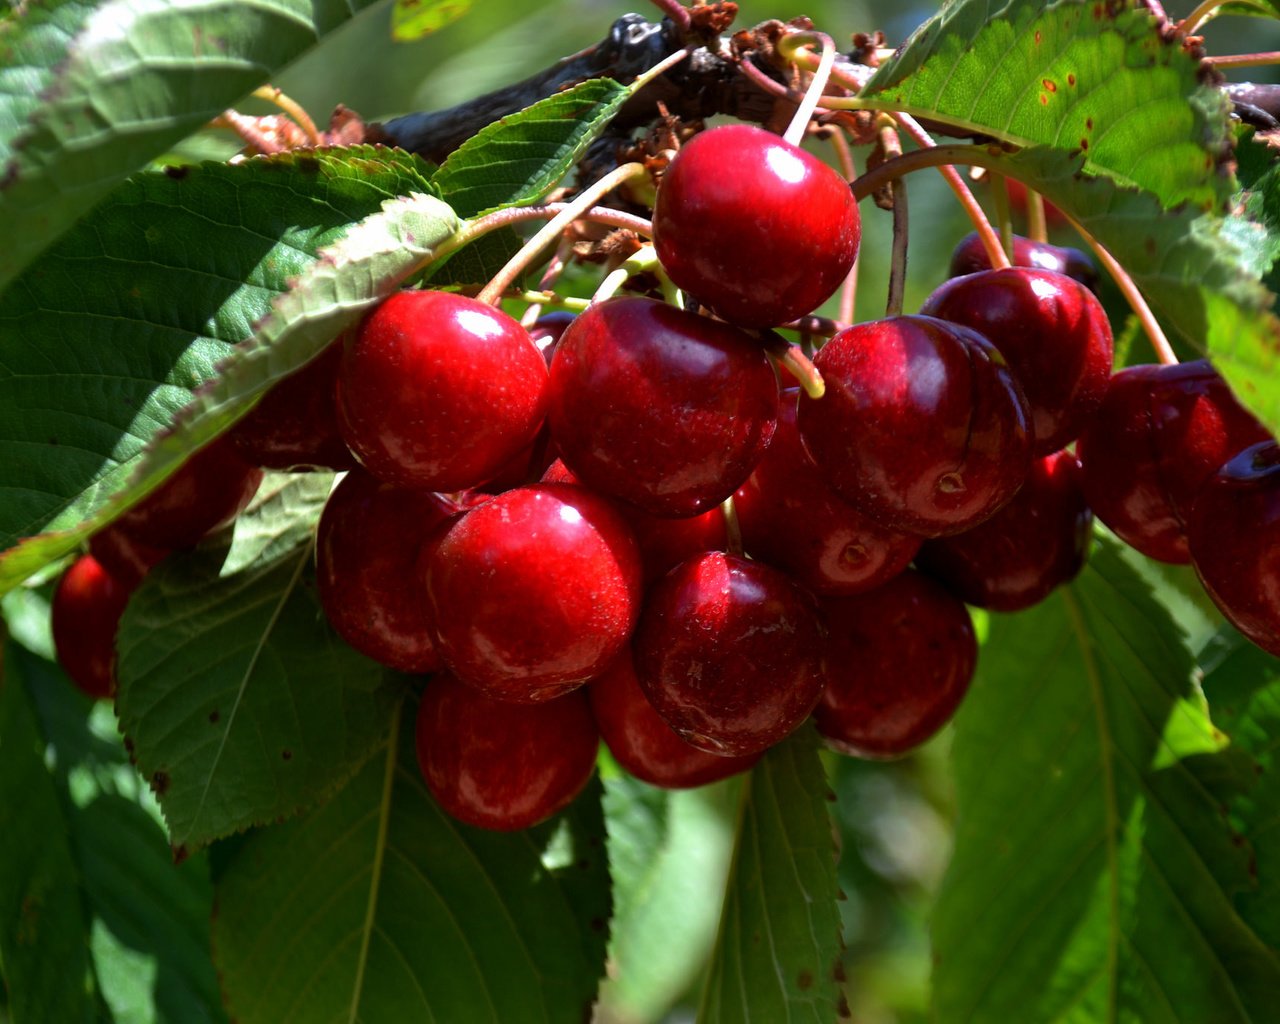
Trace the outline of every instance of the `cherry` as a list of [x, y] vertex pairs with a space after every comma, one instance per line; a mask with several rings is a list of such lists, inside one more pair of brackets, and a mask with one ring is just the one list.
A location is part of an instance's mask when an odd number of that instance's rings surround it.
[[437, 528], [448, 524], [458, 510], [455, 504], [432, 492], [398, 490], [357, 469], [346, 476], [329, 497], [318, 527], [316, 557], [318, 595], [330, 623], [348, 644], [371, 658], [400, 671], [416, 673], [433, 671], [441, 665], [433, 643], [425, 587], [417, 563], [420, 546]]
[[755, 755], [787, 736], [811, 711], [821, 692], [826, 661], [825, 630], [813, 596], [777, 569], [730, 554], [708, 551], [685, 562], [651, 587], [633, 643], [637, 678], [653, 706], [676, 732], [694, 746], [715, 754], [745, 756]]
[[619, 764], [633, 776], [649, 784], [665, 788], [690, 788], [711, 783], [746, 770], [754, 764], [759, 756], [723, 757], [691, 746], [674, 731], [651, 705], [637, 679], [630, 650], [626, 650], [588, 688], [592, 710], [603, 740]]
[[59, 580], [52, 602], [52, 633], [58, 660], [78, 689], [93, 698], [110, 698], [116, 693], [116, 638], [120, 622], [133, 587], [108, 573], [92, 555], [84, 555], [77, 559]]
[[938, 732], [958, 707], [966, 693], [976, 665], [977, 645], [969, 614], [963, 603], [934, 581], [910, 569], [876, 590], [857, 596], [822, 599], [830, 630], [830, 665], [825, 689], [813, 715], [819, 731], [832, 748], [849, 755], [870, 758], [892, 758], [910, 751]]
[[522, 706], [494, 700], [444, 672], [433, 677], [424, 690], [416, 721], [416, 752], [427, 787], [446, 813], [472, 826], [510, 832], [535, 825], [567, 806], [583, 790], [594, 771], [599, 737], [585, 692], [574, 693], [534, 706]]
[[151, 570], [171, 553], [169, 549], [153, 546], [131, 536], [114, 524], [97, 532], [89, 539], [89, 552], [109, 574], [130, 587], [135, 587]]
[[653, 217], [653, 239], [658, 258], [673, 282], [729, 322], [749, 327], [773, 327], [811, 313], [836, 291], [853, 265], [860, 239], [860, 217], [848, 185], [831, 167], [774, 134], [752, 125], [736, 124], [708, 129], [684, 144], [667, 169], [658, 188]]
[[1228, 386], [1206, 360], [1171, 366], [1143, 365], [1128, 367], [1114, 375], [1098, 413], [1080, 438], [1077, 448], [1083, 468], [1085, 497], [1095, 514], [1124, 541], [1152, 559], [1181, 565], [1191, 560], [1183, 526], [1187, 512], [1199, 488], [1225, 462], [1250, 445], [1269, 439], [1268, 431], [1237, 403]]
[[[1096, 292], [1098, 283], [1098, 271], [1091, 257], [1077, 248], [1055, 246], [1046, 242], [1037, 242], [1019, 235], [1013, 235], [1012, 264], [1018, 267], [1030, 267], [1065, 275]], [[953, 252], [949, 267], [950, 276], [957, 277], [992, 269], [986, 249], [976, 231], [963, 236]]]
[[969, 604], [1005, 612], [1015, 611], [1037, 604], [1059, 585], [1073, 579], [1083, 566], [1093, 517], [1084, 500], [1080, 461], [1067, 450], [1034, 461], [1024, 486], [1010, 502], [982, 524], [962, 534], [925, 542], [916, 565], [944, 583], [950, 591]]
[[228, 435], [245, 462], [262, 467], [284, 470], [300, 467], [325, 467], [341, 471], [353, 468], [355, 461], [342, 438], [338, 423], [334, 392], [343, 349], [341, 338], [309, 363], [273, 386], [248, 415], [238, 422]]
[[1248, 447], [1217, 470], [1198, 491], [1186, 521], [1186, 534], [1193, 565], [1207, 592], [1224, 615], [1248, 639], [1272, 655], [1280, 656], [1280, 448], [1273, 439]]
[[549, 366], [560, 338], [566, 329], [576, 318], [576, 314], [566, 311], [551, 311], [542, 313], [528, 329], [530, 337], [541, 352]]
[[566, 466], [590, 488], [622, 498], [657, 516], [693, 516], [727, 499], [749, 474], [773, 435], [777, 402], [776, 378], [759, 344], [734, 327], [645, 298], [619, 298], [590, 307], [563, 333], [551, 365], [549, 420], [555, 444]]
[[900, 316], [853, 326], [835, 335], [818, 353], [814, 361], [826, 383], [826, 394], [819, 400], [800, 394], [797, 422], [803, 444], [835, 492], [885, 528], [933, 536], [963, 532], [990, 516], [1011, 498], [1025, 478], [1031, 460], [1027, 405], [1002, 356], [985, 338], [968, 328], [925, 316]]
[[1076, 438], [1102, 402], [1112, 369], [1113, 343], [1107, 315], [1095, 296], [1076, 280], [1050, 271], [1015, 267], [976, 273], [944, 282], [924, 303], [921, 313], [970, 327], [988, 339], [1005, 357], [1025, 396], [1031, 413], [1034, 455], [1050, 455]]
[[369, 472], [394, 486], [449, 491], [475, 486], [495, 475], [535, 437], [545, 415], [547, 369], [544, 359], [523, 328], [505, 313], [466, 296], [435, 291], [404, 291], [390, 297], [368, 316], [345, 349], [337, 383], [337, 405], [342, 434], [354, 454]]
[[435, 623], [437, 646], [443, 661], [461, 680], [497, 698], [518, 702], [546, 701], [580, 685], [607, 667], [629, 638], [639, 613], [643, 572], [636, 543], [624, 519], [605, 498], [567, 484], [539, 484], [508, 491], [467, 512], [441, 541], [425, 569], [430, 613]]
[[782, 392], [777, 431], [761, 462], [733, 497], [747, 553], [787, 571], [818, 594], [856, 593], [873, 588], [905, 569], [921, 546], [920, 536], [885, 529], [865, 517], [833, 492], [802, 446], [796, 424], [798, 388]]

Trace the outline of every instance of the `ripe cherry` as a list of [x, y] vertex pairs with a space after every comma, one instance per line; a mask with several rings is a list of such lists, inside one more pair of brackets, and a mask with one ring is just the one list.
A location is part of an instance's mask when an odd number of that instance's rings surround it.
[[132, 536], [113, 524], [94, 534], [89, 541], [89, 552], [109, 574], [128, 586], [135, 587], [151, 570], [171, 553], [169, 549], [153, 546]]
[[830, 657], [827, 684], [814, 714], [817, 727], [830, 746], [845, 754], [870, 758], [888, 758], [903, 755], [934, 735], [950, 719], [967, 692], [976, 665], [977, 645], [969, 614], [963, 603], [934, 581], [910, 569], [876, 590], [858, 596], [822, 599], [830, 630]]
[[825, 630], [813, 596], [777, 569], [730, 554], [709, 551], [682, 564], [651, 587], [633, 643], [637, 676], [653, 707], [684, 740], [703, 750], [722, 755], [752, 756], [781, 740], [809, 715], [821, 691], [826, 660]]
[[444, 662], [463, 681], [499, 699], [525, 703], [549, 700], [583, 683], [607, 667], [629, 638], [640, 610], [642, 571], [639, 552], [627, 523], [606, 499], [579, 487], [563, 484], [539, 484], [509, 491], [467, 512], [445, 536], [425, 569], [430, 611], [435, 624], [437, 647]]
[[848, 185], [830, 166], [773, 134], [755, 126], [736, 124], [708, 129], [684, 144], [663, 175], [654, 207], [654, 245], [669, 278], [727, 321], [749, 327], [774, 327], [810, 313], [836, 292], [853, 264], [860, 240], [860, 217]]
[[886, 528], [932, 536], [963, 532], [993, 514], [1018, 491], [1031, 464], [1027, 405], [1003, 357], [987, 340], [969, 328], [924, 316], [900, 316], [853, 326], [837, 334], [818, 353], [814, 361], [826, 383], [826, 394], [818, 400], [801, 393], [796, 421], [805, 447], [831, 486], [841, 497]]
[[746, 479], [773, 435], [777, 403], [777, 381], [763, 350], [754, 340], [732, 326], [645, 298], [617, 298], [589, 308], [563, 333], [552, 362], [549, 418], [554, 442], [564, 463], [587, 487], [621, 498], [657, 516], [697, 516], [727, 498]]
[[419, 764], [428, 789], [446, 812], [471, 826], [510, 832], [535, 825], [567, 806], [583, 790], [594, 771], [599, 737], [585, 692], [574, 693], [531, 707], [497, 701], [464, 684], [446, 672], [431, 678], [423, 693], [416, 721], [416, 748]]
[[[1017, 267], [1030, 267], [1065, 275], [1074, 279], [1096, 293], [1098, 282], [1098, 271], [1092, 259], [1079, 249], [1056, 246], [1046, 242], [1037, 242], [1019, 235], [1013, 235], [1012, 264]], [[993, 269], [986, 250], [977, 232], [971, 232], [963, 237], [953, 252], [949, 267], [949, 276], [956, 277]]]
[[545, 416], [547, 370], [543, 357], [520, 324], [499, 310], [462, 295], [433, 291], [405, 291], [392, 296], [369, 315], [345, 349], [337, 383], [337, 404], [342, 433], [351, 450], [370, 473], [396, 486], [449, 492], [475, 486], [495, 475], [533, 440]]
[[116, 693], [116, 638], [120, 622], [133, 587], [118, 580], [106, 571], [91, 554], [77, 559], [59, 581], [52, 603], [52, 633], [58, 660], [76, 686], [92, 698], [110, 698]]

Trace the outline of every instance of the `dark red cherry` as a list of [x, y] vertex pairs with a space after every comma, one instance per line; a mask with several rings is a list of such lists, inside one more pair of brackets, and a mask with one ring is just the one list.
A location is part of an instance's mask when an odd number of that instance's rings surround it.
[[963, 603], [934, 581], [910, 569], [878, 589], [862, 595], [821, 600], [830, 628], [830, 653], [826, 687], [814, 713], [816, 725], [830, 747], [846, 754], [870, 758], [888, 758], [903, 755], [933, 736], [949, 720], [967, 692], [976, 665], [977, 645], [969, 614]]
[[568, 805], [583, 790], [594, 771], [599, 737], [585, 692], [572, 693], [534, 706], [523, 706], [494, 700], [443, 672], [430, 679], [423, 693], [416, 722], [416, 748], [419, 764], [428, 789], [446, 812], [468, 825], [505, 832], [527, 828], [547, 819]]
[[1234, 399], [1229, 387], [1206, 360], [1171, 366], [1147, 365], [1128, 367], [1114, 375], [1100, 409], [1076, 446], [1083, 467], [1085, 498], [1095, 514], [1125, 542], [1153, 559], [1178, 564], [1191, 560], [1184, 529], [1186, 514], [1199, 488], [1218, 468], [1246, 447], [1270, 439], [1267, 430]]
[[628, 525], [609, 501], [584, 489], [564, 484], [539, 484], [508, 491], [469, 511], [444, 537], [426, 570], [430, 611], [435, 623], [437, 645], [444, 663], [465, 682], [499, 699], [525, 703], [548, 700], [582, 684], [608, 666], [628, 640], [639, 612], [642, 583], [640, 555]]
[[342, 358], [343, 345], [340, 338], [308, 364], [274, 385], [247, 416], [238, 422], [228, 434], [244, 461], [261, 467], [284, 470], [300, 467], [325, 467], [340, 471], [354, 468], [355, 461], [341, 435], [337, 417], [335, 394], [336, 379]]
[[773, 327], [811, 313], [834, 293], [848, 273], [858, 252], [861, 219], [847, 183], [830, 166], [773, 134], [755, 126], [736, 124], [708, 129], [686, 142], [667, 169], [658, 188], [653, 217], [654, 243], [659, 259], [672, 281], [726, 320], [747, 327]]
[[250, 501], [262, 480], [262, 469], [245, 462], [225, 435], [195, 453], [156, 490], [115, 520], [113, 525], [132, 539], [154, 548], [177, 550], [191, 547], [212, 530], [232, 520]]
[[993, 514], [1018, 491], [1031, 463], [1027, 405], [1003, 357], [987, 340], [969, 328], [924, 316], [900, 316], [853, 326], [837, 334], [818, 353], [814, 361], [826, 383], [826, 394], [818, 400], [801, 393], [796, 421], [805, 447], [831, 487], [844, 499], [886, 528], [932, 536], [963, 532]]
[[782, 392], [777, 431], [761, 462], [733, 497], [747, 554], [783, 569], [818, 594], [856, 593], [874, 588], [906, 568], [920, 547], [920, 536], [889, 530], [871, 521], [835, 494], [803, 448], [796, 426], [797, 388]]
[[1027, 400], [1033, 433], [1033, 455], [1046, 455], [1058, 450], [1078, 437], [1103, 400], [1112, 370], [1113, 342], [1107, 315], [1095, 296], [1080, 283], [1059, 273], [1015, 267], [967, 275], [944, 282], [924, 303], [921, 313], [970, 327], [988, 339], [1005, 357]]
[[[1092, 291], [1097, 291], [1098, 271], [1092, 259], [1079, 249], [1056, 246], [1046, 242], [1037, 242], [1019, 235], [1013, 235], [1012, 263], [1016, 267], [1031, 267], [1066, 275], [1074, 279]], [[963, 236], [953, 252], [949, 267], [949, 276], [956, 277], [993, 269], [985, 248], [976, 231]]]
[[1280, 446], [1271, 440], [1248, 447], [1225, 464], [1201, 487], [1190, 509], [1185, 528], [1192, 562], [1207, 592], [1226, 618], [1251, 641], [1272, 655], [1280, 656]]
[[1092, 524], [1092, 515], [1084, 500], [1079, 459], [1066, 450], [1035, 461], [1024, 485], [1015, 497], [992, 517], [966, 533], [925, 542], [916, 560], [917, 566], [944, 583], [950, 591], [969, 604], [1007, 613], [1039, 604], [1054, 588], [1074, 578], [1083, 566]]
[[376, 477], [397, 486], [451, 492], [478, 485], [493, 476], [533, 440], [545, 416], [547, 370], [544, 358], [521, 326], [503, 312], [466, 296], [434, 291], [405, 291], [392, 296], [368, 316], [345, 349], [337, 385], [337, 406], [343, 436], [358, 460]]
[[813, 596], [781, 572], [762, 563], [720, 552], [707, 552], [684, 563], [655, 584], [648, 594], [633, 645], [637, 676], [651, 704], [676, 732], [695, 747], [722, 755], [752, 756], [781, 740], [809, 715], [821, 691], [826, 660], [825, 630]]
[[171, 553], [169, 549], [152, 546], [132, 536], [113, 524], [94, 534], [89, 541], [89, 552], [109, 574], [130, 587], [135, 587], [151, 570]]
[[350, 645], [371, 658], [400, 671], [418, 673], [434, 671], [441, 664], [435, 650], [425, 588], [417, 562], [421, 546], [429, 536], [458, 513], [457, 505], [432, 492], [399, 490], [357, 469], [346, 476], [328, 499], [318, 527], [316, 557], [318, 595], [330, 624]]
[[777, 393], [776, 378], [760, 345], [735, 327], [645, 298], [619, 298], [588, 308], [563, 334], [552, 362], [549, 418], [553, 438], [563, 463], [589, 488], [621, 498], [657, 516], [694, 516], [722, 502], [748, 477], [771, 438], [775, 425]]
[[651, 705], [636, 677], [631, 652], [625, 649], [611, 666], [588, 686], [592, 710], [604, 741], [617, 762], [634, 777], [653, 785], [665, 788], [690, 788], [711, 783], [749, 769], [759, 756], [741, 757], [718, 756], [690, 745], [673, 730]]
[[549, 311], [541, 314], [528, 330], [531, 339], [541, 352], [549, 366], [559, 341], [565, 329], [576, 319], [576, 314], [566, 311]]
[[91, 554], [77, 559], [59, 581], [52, 602], [52, 633], [58, 660], [76, 687], [92, 698], [110, 698], [116, 692], [116, 638], [120, 622], [133, 587], [118, 580], [105, 570]]

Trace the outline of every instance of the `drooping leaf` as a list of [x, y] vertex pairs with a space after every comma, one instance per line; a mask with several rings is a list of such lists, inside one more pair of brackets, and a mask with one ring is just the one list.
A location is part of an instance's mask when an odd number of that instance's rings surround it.
[[395, 0], [392, 12], [392, 38], [399, 43], [417, 40], [433, 33], [462, 17], [471, 8], [471, 0]]
[[1241, 246], [1253, 254], [1255, 263], [1267, 286], [1273, 292], [1280, 290], [1280, 268], [1276, 265], [1280, 257], [1280, 151], [1255, 140], [1253, 133], [1248, 133], [1237, 144], [1238, 172], [1241, 188], [1232, 205], [1244, 215], [1231, 217], [1231, 222], [1236, 228]]
[[808, 726], [769, 751], [744, 780], [741, 815], [720, 928], [698, 1019], [706, 1024], [724, 1022], [784, 1024], [803, 1021], [831, 1024], [840, 1008], [835, 976], [841, 951], [836, 862], [831, 823], [827, 808], [827, 784], [817, 750], [816, 732]]
[[426, 790], [415, 756], [412, 701], [390, 743], [330, 802], [299, 820], [255, 834], [239, 850], [218, 883], [214, 936], [215, 954], [232, 1016], [246, 1024], [294, 1019], [425, 1020], [504, 1024], [515, 1021], [578, 1024], [588, 1018], [604, 960], [609, 902], [599, 784], [594, 782], [566, 812], [537, 829], [511, 833], [486, 832], [457, 823], [444, 814]]
[[312, 534], [332, 481], [327, 474], [269, 475], [255, 504], [237, 520], [231, 548], [215, 540], [190, 553], [174, 556], [153, 571], [132, 598], [119, 633], [119, 715], [138, 767], [156, 792], [175, 848], [184, 851], [245, 828], [286, 818], [323, 800], [352, 776], [384, 739], [389, 718], [403, 694], [404, 683], [342, 643], [328, 626], [311, 582]]
[[1032, 611], [993, 619], [972, 690], [957, 717], [954, 756], [958, 811], [955, 854], [934, 914], [934, 1010], [939, 1021], [1106, 1021], [1157, 1024], [1176, 1021], [1255, 1022], [1269, 1017], [1280, 980], [1280, 961], [1233, 911], [1233, 901], [1252, 886], [1247, 845], [1226, 820], [1226, 800], [1242, 784], [1239, 759], [1209, 719], [1184, 638], [1146, 585], [1117, 555], [1112, 541], [1101, 540], [1082, 576]]
[[[0, 592], [58, 556], [162, 481], [192, 449], [230, 421], [275, 379], [304, 362], [319, 343], [310, 334], [303, 345], [283, 344], [273, 356], [242, 345], [291, 280], [316, 263], [316, 253], [394, 196], [431, 189], [416, 158], [398, 151], [361, 147], [255, 159], [236, 166], [208, 165], [134, 177], [0, 296], [0, 512]], [[353, 290], [370, 285], [367, 268], [359, 265], [327, 293], [294, 310], [294, 316], [328, 330], [321, 301], [336, 307]], [[200, 394], [203, 409], [219, 397], [214, 419], [191, 416], [200, 428], [172, 438], [143, 467], [140, 456]], [[203, 389], [232, 354], [246, 363], [212, 396]]]
[[920, 27], [900, 50], [882, 65], [859, 95], [872, 108], [901, 110], [1022, 147], [1041, 146], [1083, 155], [1085, 172], [1109, 176], [1119, 184], [1141, 187], [1156, 196], [1166, 209], [1189, 202], [1201, 210], [1223, 213], [1231, 190], [1226, 165], [1231, 156], [1225, 95], [1206, 81], [1205, 74], [1175, 39], [1163, 38], [1155, 17], [1143, 6], [1127, 0], [1107, 4], [1090, 0], [956, 0]]
[[0, 219], [6, 244], [0, 248], [0, 289], [129, 175], [225, 110], [369, 5], [370, 0], [267, 0], [252, 4], [221, 0], [198, 4], [159, 0], [50, 0], [22, 5], [19, 14], [0, 26]]

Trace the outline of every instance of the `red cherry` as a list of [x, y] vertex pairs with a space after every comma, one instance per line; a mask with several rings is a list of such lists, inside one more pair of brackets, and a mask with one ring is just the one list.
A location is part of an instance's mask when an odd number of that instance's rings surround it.
[[624, 519], [607, 500], [584, 489], [563, 484], [540, 484], [509, 491], [469, 511], [445, 536], [427, 567], [426, 580], [439, 653], [448, 667], [465, 682], [497, 698], [523, 703], [549, 700], [585, 682], [608, 666], [629, 638], [640, 609], [642, 570], [637, 545]]
[[775, 439], [750, 477], [736, 492], [734, 501], [747, 553], [785, 570], [818, 594], [851, 594], [874, 588], [905, 569], [921, 546], [920, 536], [888, 530], [871, 521], [836, 495], [802, 447], [796, 423], [798, 389], [783, 391]]
[[1124, 541], [1150, 558], [1179, 565], [1191, 560], [1183, 526], [1187, 512], [1199, 488], [1224, 463], [1250, 445], [1269, 439], [1268, 431], [1236, 401], [1226, 383], [1205, 360], [1172, 366], [1144, 365], [1129, 367], [1114, 375], [1098, 414], [1080, 437], [1077, 448], [1083, 468], [1085, 498], [1096, 515]]
[[733, 757], [719, 756], [691, 746], [672, 729], [650, 703], [637, 680], [630, 651], [626, 650], [588, 688], [592, 710], [604, 741], [619, 764], [633, 776], [649, 784], [665, 788], [690, 788], [708, 784], [749, 769], [759, 756]]
[[806, 449], [837, 494], [886, 528], [932, 536], [964, 532], [996, 512], [1020, 487], [1030, 466], [1029, 420], [1025, 401], [1002, 355], [984, 338], [969, 328], [924, 316], [900, 316], [853, 326], [834, 336], [813, 360], [826, 381], [826, 394], [818, 400], [801, 393], [796, 421]]
[[[1018, 267], [1030, 267], [1067, 275], [1096, 293], [1098, 282], [1098, 271], [1092, 259], [1079, 249], [1056, 246], [1046, 242], [1037, 242], [1019, 235], [1013, 235], [1012, 264]], [[949, 276], [956, 277], [993, 269], [982, 241], [976, 231], [963, 236], [953, 252], [949, 267]]]
[[58, 660], [76, 686], [92, 698], [110, 698], [116, 693], [116, 638], [120, 622], [133, 587], [118, 580], [106, 571], [92, 555], [84, 555], [76, 560], [59, 581], [52, 603], [52, 633]]
[[814, 714], [816, 725], [830, 747], [848, 755], [871, 758], [888, 758], [902, 755], [934, 736], [951, 717], [966, 693], [976, 665], [977, 645], [969, 614], [963, 603], [932, 580], [910, 569], [876, 590], [859, 596], [823, 599], [822, 606], [829, 623], [831, 642], [827, 684]]
[[337, 404], [342, 433], [351, 450], [370, 473], [395, 486], [448, 492], [472, 487], [492, 477], [534, 439], [545, 413], [547, 371], [544, 359], [521, 325], [501, 311], [463, 295], [432, 291], [405, 291], [392, 296], [368, 316], [345, 349], [337, 385]]
[[128, 586], [135, 587], [151, 570], [172, 552], [167, 549], [153, 546], [130, 536], [113, 523], [92, 536], [89, 541], [89, 552], [109, 574]]
[[433, 677], [423, 692], [416, 722], [416, 751], [426, 786], [446, 812], [468, 825], [505, 832], [527, 828], [547, 819], [568, 805], [584, 789], [594, 770], [599, 737], [585, 692], [574, 693], [530, 707], [497, 701], [464, 684], [445, 672]]
[[542, 313], [528, 329], [530, 338], [542, 353], [549, 366], [559, 341], [565, 329], [576, 319], [576, 314], [566, 311], [551, 311]]
[[1016, 611], [1039, 603], [1056, 587], [1074, 578], [1083, 566], [1093, 518], [1084, 500], [1080, 462], [1071, 452], [1063, 451], [1035, 461], [1026, 481], [1016, 496], [990, 519], [962, 534], [926, 542], [917, 559], [918, 566], [945, 584], [950, 591], [969, 604], [1005, 612]]
[[662, 177], [654, 207], [653, 238], [657, 254], [670, 279], [729, 322], [749, 327], [773, 327], [811, 313], [836, 291], [853, 265], [860, 239], [860, 217], [848, 185], [831, 167], [774, 134], [752, 125], [736, 124], [708, 129], [684, 144]]
[[564, 332], [552, 362], [549, 419], [555, 444], [565, 464], [587, 487], [628, 501], [657, 516], [696, 516], [729, 497], [749, 474], [773, 435], [777, 400], [776, 378], [759, 344], [734, 327], [645, 298], [619, 298], [589, 308]]
[[1190, 509], [1186, 530], [1192, 562], [1207, 592], [1227, 619], [1252, 642], [1272, 655], [1280, 656], [1280, 446], [1273, 439], [1249, 447], [1224, 464], [1200, 489]]
[[1048, 455], [1077, 438], [1104, 399], [1112, 368], [1113, 342], [1107, 315], [1095, 296], [1080, 283], [1064, 275], [1036, 269], [1015, 267], [972, 274], [947, 281], [924, 302], [921, 313], [970, 327], [988, 339], [1001, 352], [1022, 389], [1031, 413], [1034, 455]]
[[825, 630], [813, 597], [781, 572], [764, 564], [721, 552], [708, 552], [688, 560], [654, 585], [648, 594], [633, 644], [637, 676], [652, 705], [676, 732], [695, 747], [717, 754], [752, 756], [781, 740], [809, 715], [822, 689], [825, 664]]

